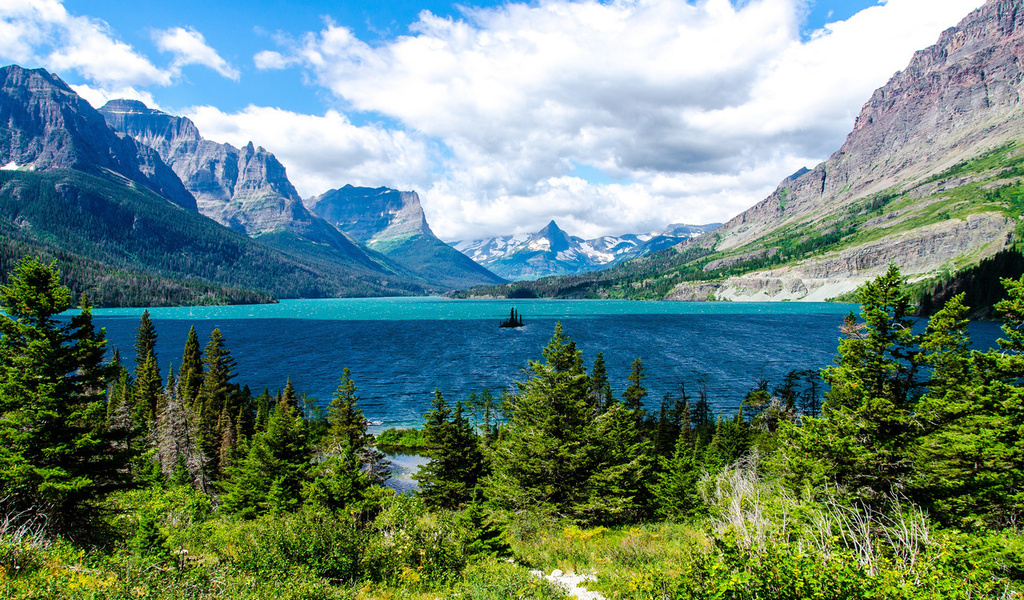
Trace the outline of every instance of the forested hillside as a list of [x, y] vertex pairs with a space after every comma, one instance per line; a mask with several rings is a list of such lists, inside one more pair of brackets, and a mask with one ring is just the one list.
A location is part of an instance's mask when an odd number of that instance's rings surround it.
[[384, 486], [388, 463], [365, 428], [354, 375], [344, 368], [331, 404], [317, 409], [285, 380], [280, 390], [256, 395], [235, 379], [229, 342], [215, 329], [204, 346], [192, 329], [171, 371], [154, 351], [158, 333], [145, 313], [139, 325], [133, 356], [104, 361], [105, 340], [93, 327], [88, 306], [69, 321], [54, 318], [74, 301], [54, 268], [26, 258], [0, 294], [0, 498], [0, 595], [16, 598], [122, 598], [558, 598], [564, 593], [527, 569], [561, 569], [595, 576], [587, 585], [609, 598], [1019, 598], [1024, 587], [1024, 538], [1020, 530], [1024, 494], [1024, 279], [1004, 281], [1009, 297], [998, 305], [1006, 338], [992, 351], [970, 351], [962, 295], [949, 299], [922, 330], [913, 328], [905, 285], [894, 266], [859, 290], [861, 312], [847, 316], [834, 364], [816, 372], [797, 372], [749, 390], [735, 415], [711, 415], [705, 381], [698, 377], [658, 403], [646, 397], [644, 364], [634, 361], [621, 399], [613, 395], [601, 353], [587, 369], [582, 351], [560, 325], [515, 388], [495, 395], [490, 389], [453, 403], [438, 389], [415, 442], [430, 450], [416, 495], [397, 496]]

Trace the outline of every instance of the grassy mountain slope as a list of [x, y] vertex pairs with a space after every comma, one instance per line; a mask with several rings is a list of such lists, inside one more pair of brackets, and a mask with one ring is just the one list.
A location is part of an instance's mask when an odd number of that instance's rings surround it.
[[[214, 287], [245, 288], [259, 293], [247, 297], [317, 297], [421, 293], [423, 289], [397, 275], [391, 280], [371, 270], [324, 262], [313, 266], [300, 262], [284, 252], [263, 245], [195, 213], [183, 210], [140, 186], [122, 185], [67, 168], [44, 172], [0, 171], [0, 229], [8, 233], [6, 237], [30, 247], [44, 248], [57, 258], [71, 256], [68, 263], [93, 265], [103, 273], [123, 271], [137, 278], [149, 277]], [[159, 298], [146, 298], [143, 303], [159, 302]]]

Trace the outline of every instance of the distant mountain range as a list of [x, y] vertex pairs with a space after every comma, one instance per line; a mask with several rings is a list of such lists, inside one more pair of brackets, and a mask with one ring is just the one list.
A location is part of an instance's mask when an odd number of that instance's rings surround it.
[[991, 0], [941, 35], [936, 44], [915, 54], [909, 65], [876, 91], [864, 106], [843, 146], [825, 162], [785, 179], [769, 197], [709, 234], [617, 265], [605, 271], [570, 278], [518, 283], [476, 290], [469, 294], [649, 298], [683, 300], [821, 300], [846, 296], [893, 263], [917, 286], [929, 287], [979, 263], [1006, 248], [1019, 245], [1024, 235], [1024, 12], [1024, 0]]
[[571, 275], [606, 269], [626, 260], [670, 247], [690, 238], [697, 237], [715, 229], [721, 224], [695, 225], [673, 224], [662, 230], [645, 234], [626, 234], [619, 236], [607, 236], [586, 240], [567, 234], [553, 220], [538, 233], [513, 235], [469, 241], [452, 242], [453, 247], [488, 269], [506, 279], [515, 281], [532, 280], [548, 276]]
[[378, 244], [395, 226], [378, 222], [379, 202], [364, 196], [364, 223], [357, 218], [358, 200], [350, 206], [350, 218], [361, 236], [379, 225], [381, 230], [357, 239], [306, 208], [279, 161], [270, 152], [251, 143], [241, 149], [203, 139], [192, 121], [148, 108], [138, 101], [114, 100], [97, 111], [57, 77], [41, 69], [29, 70], [13, 65], [0, 69], [0, 265], [5, 271], [23, 254], [32, 253], [57, 260], [74, 292], [88, 292], [96, 305], [140, 305], [269, 301], [274, 297], [327, 297], [437, 293], [461, 287], [502, 281], [444, 244], [429, 231], [416, 195], [385, 190], [404, 199], [404, 212], [420, 212], [420, 228], [405, 244]]

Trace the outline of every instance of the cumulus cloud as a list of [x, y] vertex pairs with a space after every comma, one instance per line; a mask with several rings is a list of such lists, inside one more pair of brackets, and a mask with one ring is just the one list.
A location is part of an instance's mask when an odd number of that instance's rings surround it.
[[171, 64], [160, 68], [128, 44], [120, 40], [105, 22], [91, 17], [71, 15], [59, 0], [2, 0], [0, 4], [0, 58], [32, 66], [40, 64], [55, 72], [74, 71], [91, 83], [82, 87], [91, 102], [102, 97], [111, 98], [122, 92], [127, 97], [147, 98], [148, 94], [142, 90], [149, 86], [169, 86], [180, 76], [182, 66], [194, 64], [204, 65], [231, 79], [237, 80], [240, 74], [208, 46], [200, 33], [191, 29], [175, 28], [154, 34], [158, 49], [175, 54]]
[[194, 64], [208, 67], [226, 78], [238, 81], [240, 77], [240, 72], [232, 66], [207, 44], [203, 35], [191, 28], [174, 27], [164, 31], [156, 31], [153, 35], [154, 41], [160, 51], [173, 53], [175, 57], [171, 65], [172, 69], [178, 73], [183, 66]]
[[58, 0], [6, 0], [0, 7], [0, 55], [21, 63], [42, 63], [53, 71], [72, 70], [97, 83], [112, 86], [168, 85], [172, 79], [171, 73], [157, 67], [127, 44], [117, 39], [104, 22], [93, 18], [71, 15]]
[[150, 92], [132, 87], [96, 87], [84, 84], [70, 86], [74, 91], [88, 102], [95, 108], [99, 108], [112, 99], [128, 99], [139, 100], [151, 108], [160, 109], [160, 105]]
[[285, 165], [290, 179], [302, 197], [308, 197], [348, 184], [378, 187], [384, 185], [401, 189], [426, 189], [434, 177], [429, 143], [420, 136], [373, 125], [355, 127], [344, 114], [331, 110], [321, 116], [301, 114], [276, 108], [251, 106], [240, 112], [226, 113], [210, 105], [188, 109], [184, 114], [194, 122], [205, 138], [241, 147], [251, 141], [268, 149]]
[[[692, 4], [670, 0], [627, 0], [619, 2], [550, 0], [465, 11], [462, 19], [445, 19], [423, 11], [408, 35], [372, 45], [357, 38], [350, 29], [328, 21], [323, 28], [257, 56], [260, 68], [281, 68], [298, 63], [345, 108], [385, 116], [440, 142], [440, 176], [425, 194], [425, 207], [439, 234], [453, 239], [478, 232], [499, 233], [501, 225], [537, 228], [557, 213], [591, 231], [614, 234], [641, 227], [658, 214], [665, 221], [724, 220], [761, 199], [774, 184], [801, 166], [812, 166], [840, 146], [863, 102], [897, 70], [906, 65], [914, 51], [928, 45], [984, 0], [889, 0], [804, 38], [799, 31], [807, 0], [702, 0]], [[595, 168], [623, 183], [589, 183], [572, 175], [576, 164]], [[621, 211], [619, 219], [599, 216]]]

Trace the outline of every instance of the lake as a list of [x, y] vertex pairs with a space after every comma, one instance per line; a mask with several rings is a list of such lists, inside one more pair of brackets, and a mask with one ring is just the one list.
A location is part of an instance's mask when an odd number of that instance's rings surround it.
[[[373, 429], [419, 425], [436, 388], [453, 402], [488, 387], [496, 396], [529, 377], [525, 370], [530, 360], [542, 360], [541, 352], [559, 322], [581, 351], [588, 369], [598, 352], [603, 353], [616, 395], [622, 396], [634, 358], [643, 359], [648, 408], [656, 411], [665, 393], [677, 393], [682, 380], [692, 395], [698, 372], [706, 375], [714, 412], [734, 412], [745, 394], [762, 377], [776, 384], [791, 369], [821, 369], [835, 358], [842, 319], [856, 305], [827, 303], [700, 303], [597, 300], [453, 300], [437, 298], [358, 299], [288, 300], [276, 304], [217, 307], [150, 308], [158, 336], [157, 351], [164, 377], [170, 364], [178, 366], [189, 327], [194, 324], [203, 346], [214, 328], [220, 328], [237, 366], [236, 382], [250, 387], [255, 395], [266, 389], [276, 393], [290, 377], [296, 389], [323, 404], [329, 403], [344, 367], [349, 367], [358, 390], [359, 404], [367, 418], [384, 424]], [[142, 309], [95, 309], [94, 320], [132, 368], [134, 339]], [[997, 323], [971, 323], [976, 347], [990, 347], [1001, 332]], [[514, 329], [498, 328], [513, 306], [523, 315], [526, 326]]]

